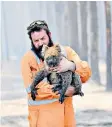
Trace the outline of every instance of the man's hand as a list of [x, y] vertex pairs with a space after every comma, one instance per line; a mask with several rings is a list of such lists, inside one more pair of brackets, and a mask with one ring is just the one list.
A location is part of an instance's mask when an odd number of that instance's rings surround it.
[[50, 70], [57, 71], [57, 73], [69, 71], [68, 70], [74, 71], [75, 69], [75, 63], [72, 62], [68, 60], [64, 57], [63, 56], [60, 62], [58, 67], [50, 68]]
[[71, 86], [67, 88], [65, 95], [71, 97], [72, 97], [75, 92], [75, 88]]

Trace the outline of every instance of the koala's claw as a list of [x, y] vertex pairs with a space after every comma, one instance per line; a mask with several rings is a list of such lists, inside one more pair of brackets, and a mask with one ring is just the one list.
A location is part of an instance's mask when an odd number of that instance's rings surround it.
[[52, 92], [56, 92], [57, 91], [56, 87], [53, 87], [52, 90]]
[[[53, 93], [54, 92], [59, 91], [63, 88], [62, 87], [61, 85], [58, 85], [52, 88]], [[59, 94], [61, 93], [60, 91]]]
[[80, 92], [80, 96], [84, 96], [84, 93], [82, 92]]
[[64, 95], [60, 95], [59, 102], [62, 104], [64, 102], [65, 96]]
[[60, 89], [56, 95], [61, 94], [61, 90]]
[[38, 95], [37, 90], [40, 88], [36, 88], [32, 90], [31, 91], [31, 96], [34, 101], [36, 99], [36, 95]]

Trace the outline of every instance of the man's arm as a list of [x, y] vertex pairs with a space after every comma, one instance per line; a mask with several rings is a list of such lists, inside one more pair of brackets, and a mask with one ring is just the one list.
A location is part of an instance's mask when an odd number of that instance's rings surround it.
[[33, 74], [30, 67], [28, 59], [24, 56], [22, 59], [21, 64], [21, 71], [24, 84], [26, 90], [28, 94], [31, 93], [31, 88], [30, 87], [33, 81]]
[[37, 73], [34, 78], [33, 74], [31, 70], [29, 58], [28, 60], [27, 57], [23, 57], [21, 64], [21, 67], [22, 75], [25, 87], [28, 94], [31, 94], [32, 98], [36, 99], [35, 98], [36, 92], [37, 91], [35, 87], [36, 87], [37, 84], [41, 82], [44, 78], [45, 77], [47, 76], [47, 71], [46, 70], [42, 70], [38, 72]]

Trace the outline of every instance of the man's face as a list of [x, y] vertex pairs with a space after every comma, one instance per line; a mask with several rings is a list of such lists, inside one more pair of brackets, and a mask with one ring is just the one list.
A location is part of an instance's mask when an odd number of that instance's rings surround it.
[[41, 47], [44, 45], [48, 45], [49, 41], [49, 38], [45, 30], [42, 29], [42, 30], [38, 32], [36, 31], [31, 33], [31, 35], [32, 41], [36, 49], [40, 49], [38, 48]]

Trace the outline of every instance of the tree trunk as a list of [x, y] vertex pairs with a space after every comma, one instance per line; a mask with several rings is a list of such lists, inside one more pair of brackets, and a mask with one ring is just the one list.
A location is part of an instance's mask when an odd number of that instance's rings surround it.
[[88, 61], [88, 50], [87, 37], [87, 1], [81, 1], [80, 4], [81, 18], [81, 29], [82, 35], [81, 33], [82, 37], [80, 38], [82, 38], [81, 49], [81, 58], [86, 61]]
[[99, 61], [98, 52], [98, 28], [97, 13], [97, 2], [94, 1], [90, 2], [90, 6], [91, 18], [91, 61], [92, 75], [92, 79], [96, 81], [97, 83], [101, 83], [100, 82], [99, 68], [98, 65]]
[[63, 45], [64, 45], [63, 38], [63, 33], [62, 35], [63, 29], [62, 31], [63, 27], [63, 22], [62, 21], [63, 17], [64, 5], [65, 4], [61, 1], [57, 1], [55, 4], [55, 9], [56, 13], [55, 17], [56, 15], [56, 23], [57, 27], [56, 25], [57, 29], [57, 33], [59, 40], [58, 38], [59, 42], [60, 43]]
[[68, 3], [66, 0], [63, 5], [64, 6], [63, 10], [64, 8], [63, 12], [62, 21], [63, 25], [62, 23], [62, 34], [64, 45], [70, 45], [69, 36], [70, 32], [69, 29], [70, 27], [69, 18], [70, 20], [69, 15], [69, 10]]
[[71, 35], [70, 38], [71, 36], [70, 41], [70, 46], [79, 54], [80, 54], [79, 45], [78, 31], [78, 27], [77, 12], [77, 2], [75, 1], [71, 2], [71, 1], [68, 2], [69, 10], [69, 14], [70, 18], [69, 16], [70, 20], [69, 19], [70, 23], [71, 24], [69, 24], [71, 28]]
[[111, 65], [112, 67], [111, 62], [111, 42], [112, 44], [111, 39], [111, 12], [110, 3], [111, 2], [107, 1], [105, 3], [106, 19], [106, 30], [107, 42], [107, 46], [106, 59], [107, 75], [106, 79], [107, 77], [107, 85], [106, 90], [110, 91], [111, 89], [112, 91], [112, 82], [111, 75], [112, 77], [111, 72]]

